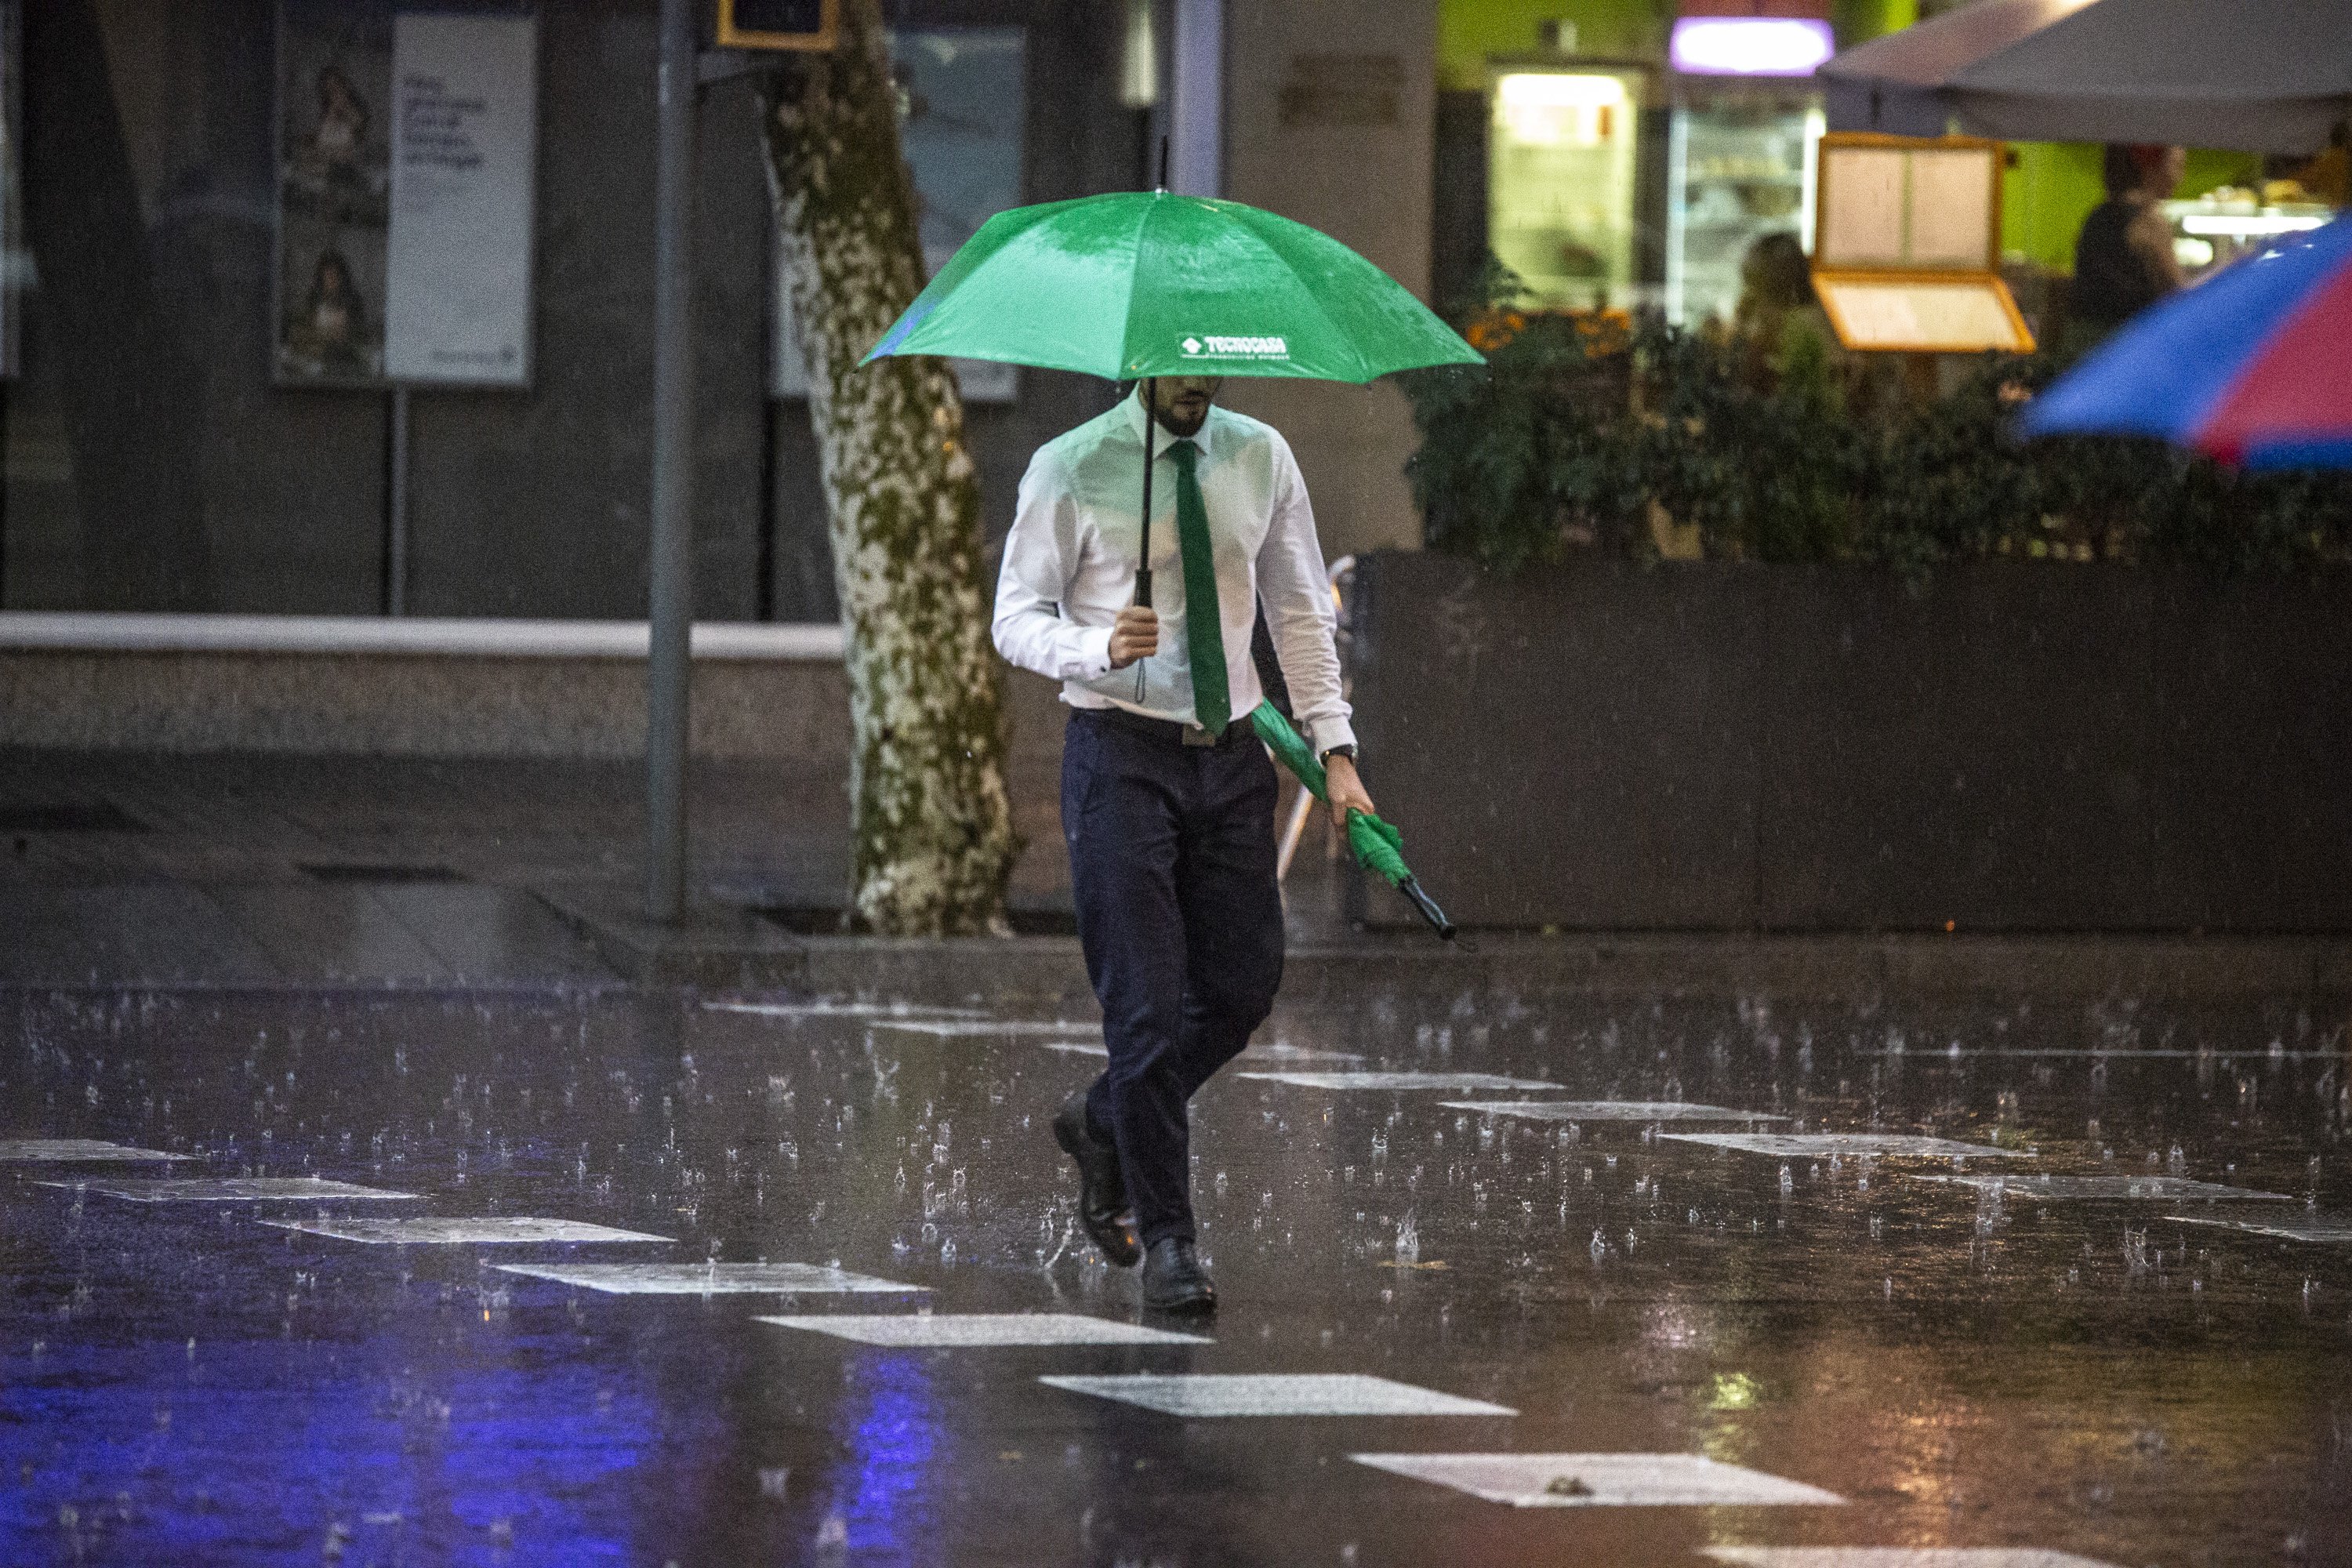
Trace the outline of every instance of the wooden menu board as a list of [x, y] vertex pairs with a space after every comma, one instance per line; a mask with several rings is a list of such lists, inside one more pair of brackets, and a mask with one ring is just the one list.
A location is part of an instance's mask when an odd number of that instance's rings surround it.
[[1816, 292], [1842, 342], [1849, 349], [1883, 352], [2032, 352], [2034, 342], [2000, 279], [1975, 274], [1935, 275], [1881, 272], [1816, 273]]
[[1925, 139], [1841, 132], [1823, 136], [1818, 152], [1818, 221], [1812, 262], [1816, 291], [1846, 348], [1879, 352], [2031, 352], [2034, 342], [1999, 274], [2001, 144], [1961, 136]]

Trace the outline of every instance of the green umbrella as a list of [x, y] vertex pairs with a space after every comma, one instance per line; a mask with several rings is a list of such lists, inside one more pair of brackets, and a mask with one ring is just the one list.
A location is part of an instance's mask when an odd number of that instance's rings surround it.
[[1344, 245], [1304, 225], [1242, 203], [1156, 192], [1116, 194], [1006, 210], [987, 220], [922, 291], [869, 355], [925, 354], [971, 358], [1079, 372], [1115, 381], [1191, 374], [1303, 377], [1363, 384], [1390, 372], [1434, 364], [1483, 363], [1481, 355], [1395, 280]]
[[[1401, 285], [1349, 247], [1303, 224], [1239, 203], [1160, 191], [1119, 193], [1011, 209], [990, 217], [921, 292], [866, 359], [910, 353], [970, 358], [1079, 372], [1115, 381], [1175, 375], [1298, 377], [1364, 383], [1393, 371], [1440, 364], [1484, 363], [1480, 354]], [[1151, 605], [1150, 535], [1152, 454], [1143, 469], [1142, 545], [1136, 603]]]

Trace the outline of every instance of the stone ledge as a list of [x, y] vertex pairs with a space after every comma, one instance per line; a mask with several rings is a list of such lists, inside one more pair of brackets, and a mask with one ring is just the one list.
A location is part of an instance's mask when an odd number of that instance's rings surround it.
[[[2308, 940], [1970, 937], [1521, 936], [1471, 933], [1457, 944], [1378, 936], [1292, 946], [1282, 994], [1292, 1004], [1339, 1003], [1374, 994], [1433, 988], [1490, 995], [1634, 1000], [1734, 1000], [1744, 996], [1874, 1007], [1882, 1002], [2086, 1004], [2111, 999], [2158, 1005], [2264, 1002], [2311, 1007], [2352, 1004], [2352, 944]], [[641, 984], [799, 992], [935, 1005], [1092, 1010], [1078, 942], [1053, 937], [940, 940], [793, 936], [745, 910], [700, 910], [678, 929], [656, 926], [617, 900], [569, 900], [543, 894], [624, 975]]]

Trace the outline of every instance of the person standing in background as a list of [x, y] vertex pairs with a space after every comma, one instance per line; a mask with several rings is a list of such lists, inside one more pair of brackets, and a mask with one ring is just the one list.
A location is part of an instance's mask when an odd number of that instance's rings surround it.
[[2172, 195], [2183, 174], [2186, 154], [2179, 147], [2110, 144], [2105, 148], [2104, 174], [2107, 198], [2088, 216], [2078, 237], [2069, 315], [2076, 349], [2085, 348], [2143, 310], [2183, 287], [2183, 275], [2173, 252], [2171, 228], [2158, 204]]

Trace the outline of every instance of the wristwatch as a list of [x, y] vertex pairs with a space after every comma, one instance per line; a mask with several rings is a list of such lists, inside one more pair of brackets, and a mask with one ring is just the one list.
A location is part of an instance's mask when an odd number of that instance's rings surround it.
[[1329, 748], [1320, 752], [1318, 760], [1326, 763], [1334, 756], [1345, 757], [1352, 762], [1357, 758], [1357, 748], [1352, 742]]

